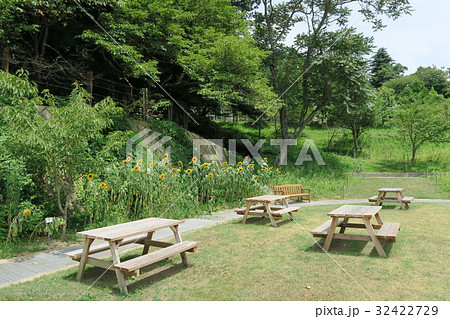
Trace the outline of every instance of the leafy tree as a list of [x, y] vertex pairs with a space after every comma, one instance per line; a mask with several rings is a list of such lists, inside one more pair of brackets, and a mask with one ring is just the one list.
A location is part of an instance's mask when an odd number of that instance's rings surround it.
[[424, 86], [420, 84], [415, 85], [405, 88], [398, 97], [399, 105], [396, 109], [394, 115], [394, 123], [400, 135], [405, 142], [411, 149], [411, 165], [414, 166], [416, 157], [417, 150], [425, 143], [431, 141], [448, 140], [450, 131], [449, 110], [450, 102], [433, 89], [429, 90]]
[[450, 69], [444, 70], [446, 69], [440, 69], [434, 66], [430, 67], [419, 67], [415, 73], [414, 73], [421, 82], [429, 89], [433, 88], [438, 94], [441, 94], [448, 98], [450, 95]]
[[374, 103], [375, 117], [376, 117], [375, 122], [378, 123], [381, 123], [382, 127], [386, 121], [392, 117], [392, 113], [394, 109], [397, 105], [395, 90], [390, 88], [386, 86], [382, 86], [376, 90], [376, 94], [375, 96]]
[[[72, 206], [75, 193], [74, 185], [76, 181], [89, 173], [85, 171], [95, 160], [89, 152], [90, 142], [101, 137], [101, 132], [112, 124], [112, 116], [118, 113], [119, 109], [115, 107], [111, 99], [106, 99], [92, 106], [88, 104], [90, 97], [86, 91], [78, 86], [74, 89], [67, 102], [64, 106], [56, 104], [53, 96], [46, 91], [39, 95], [35, 85], [30, 84], [25, 76], [20, 78], [1, 71], [0, 76], [0, 94], [3, 98], [1, 104], [2, 136], [11, 154], [26, 157], [30, 161], [40, 161], [45, 165], [46, 177], [51, 183], [59, 213], [65, 222], [61, 238], [65, 239], [68, 219], [68, 213]], [[39, 105], [47, 105], [51, 112], [51, 116], [46, 118], [37, 111]]]
[[371, 62], [372, 84], [376, 88], [377, 88], [387, 81], [400, 76], [407, 70], [407, 67], [395, 62], [393, 58], [390, 56], [385, 48], [380, 48], [375, 54], [372, 58]]

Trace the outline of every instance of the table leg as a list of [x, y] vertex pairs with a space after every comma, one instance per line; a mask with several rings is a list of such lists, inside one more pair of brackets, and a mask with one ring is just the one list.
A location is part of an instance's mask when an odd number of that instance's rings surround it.
[[402, 203], [402, 199], [401, 192], [396, 192], [396, 196], [398, 200], [401, 207], [401, 209], [405, 210], [406, 208], [403, 202]]
[[331, 225], [330, 226], [325, 242], [323, 247], [324, 251], [328, 251], [333, 237], [334, 235], [335, 229], [338, 222], [338, 217], [332, 217]]
[[[145, 244], [143, 250], [142, 255], [144, 255], [148, 253], [150, 245]], [[147, 232], [146, 240], [150, 241], [151, 240], [154, 233], [155, 232], [149, 232], [148, 234]]]
[[376, 235], [372, 226], [369, 219], [367, 218], [363, 218], [363, 221], [365, 225], [371, 239], [374, 244], [377, 251], [380, 256], [387, 257], [380, 242], [376, 236]]
[[383, 222], [379, 213], [377, 212], [375, 215], [375, 217], [377, 221], [378, 225], [382, 226], [383, 224]]
[[382, 198], [384, 198], [386, 194], [385, 191], [383, 196], [383, 192], [379, 192], [376, 203], [374, 204], [377, 206], [382, 206]]
[[[178, 228], [178, 225], [176, 225], [170, 227], [174, 234], [175, 239], [177, 243], [181, 243], [182, 241], [181, 235]], [[186, 254], [186, 252], [181, 252], [183, 253], [180, 253], [182, 260], [184, 266], [188, 267], [188, 262]]]
[[89, 254], [89, 250], [92, 243], [93, 243], [94, 239], [89, 238], [85, 238], [82, 255], [80, 261], [79, 267], [77, 275], [76, 280], [79, 281], [81, 280], [84, 273], [86, 264], [87, 258]]
[[348, 223], [349, 218], [344, 218], [343, 222], [341, 226], [341, 228], [339, 232], [340, 233], [344, 233], [346, 228], [346, 224]]
[[[117, 241], [113, 241], [109, 242], [113, 263], [113, 265], [119, 264], [120, 262], [120, 257], [119, 253], [118, 248], [120, 244], [121, 240]], [[115, 269], [115, 271], [119, 286], [121, 292], [127, 294], [128, 294], [128, 292], [123, 272], [118, 269]]]
[[245, 210], [242, 222], [244, 225], [246, 221], [248, 216], [249, 211], [251, 206], [251, 203], [252, 202], [248, 201], [246, 206], [246, 210]]
[[277, 227], [277, 225], [274, 218], [271, 213], [272, 213], [272, 212], [270, 208], [270, 204], [269, 202], [265, 202], [264, 204], [265, 208], [270, 220], [273, 227]]

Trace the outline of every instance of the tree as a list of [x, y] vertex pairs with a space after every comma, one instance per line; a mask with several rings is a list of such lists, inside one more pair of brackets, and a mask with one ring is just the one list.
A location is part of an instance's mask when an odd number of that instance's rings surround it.
[[443, 94], [446, 98], [450, 97], [450, 69], [445, 70], [444, 68], [440, 69], [435, 66], [430, 67], [419, 67], [414, 74], [425, 86], [429, 89], [433, 88], [438, 94]]
[[381, 125], [384, 126], [384, 124], [388, 119], [392, 118], [392, 113], [397, 105], [395, 90], [390, 88], [386, 86], [382, 86], [376, 90], [376, 94], [374, 102], [374, 106], [375, 116], [376, 117], [375, 121], [377, 124], [381, 122]]
[[390, 56], [385, 48], [380, 48], [375, 54], [372, 58], [371, 62], [372, 84], [376, 88], [377, 88], [387, 81], [400, 76], [407, 70], [407, 67], [395, 62], [393, 58]]
[[431, 141], [438, 141], [444, 139], [448, 140], [450, 127], [449, 114], [449, 100], [440, 95], [433, 89], [428, 90], [424, 85], [418, 84], [404, 89], [399, 96], [398, 101], [398, 106], [395, 110], [394, 117], [394, 122], [399, 134], [404, 141], [411, 149], [411, 166], [415, 166], [416, 154], [418, 149], [425, 143]]
[[[101, 132], [112, 124], [112, 116], [119, 113], [120, 109], [116, 108], [112, 100], [108, 98], [92, 106], [89, 103], [90, 97], [85, 90], [76, 86], [65, 105], [58, 105], [48, 91], [44, 91], [42, 97], [38, 92], [35, 85], [29, 83], [26, 76], [20, 78], [0, 71], [0, 94], [2, 98], [0, 112], [2, 123], [2, 138], [10, 153], [18, 156], [25, 157], [32, 162], [41, 161], [45, 166], [46, 176], [44, 180], [50, 180], [55, 196], [58, 212], [65, 222], [62, 233], [62, 239], [66, 239], [68, 213], [72, 206], [75, 193], [74, 183], [91, 172], [85, 172], [85, 168], [90, 166], [95, 160], [89, 152], [89, 146], [92, 141], [102, 137]], [[51, 115], [47, 120], [37, 110], [39, 105], [46, 105], [51, 111]]]

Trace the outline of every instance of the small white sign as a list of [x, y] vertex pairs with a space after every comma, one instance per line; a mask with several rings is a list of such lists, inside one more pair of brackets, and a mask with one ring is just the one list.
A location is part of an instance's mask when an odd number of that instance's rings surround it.
[[45, 222], [48, 224], [48, 223], [52, 223], [53, 221], [53, 217], [47, 217], [49, 218], [45, 218]]

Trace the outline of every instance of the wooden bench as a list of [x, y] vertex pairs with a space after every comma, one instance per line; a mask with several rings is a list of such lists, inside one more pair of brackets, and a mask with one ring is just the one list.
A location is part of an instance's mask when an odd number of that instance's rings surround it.
[[[168, 258], [174, 255], [178, 254], [182, 254], [186, 252], [194, 252], [198, 245], [198, 242], [188, 241], [184, 241], [180, 243], [172, 244], [165, 248], [128, 260], [115, 265], [115, 268], [128, 273], [137, 271], [139, 269]], [[182, 256], [184, 266], [188, 266], [186, 259]]]
[[[290, 214], [294, 212], [296, 212], [300, 209], [297, 207], [271, 207], [271, 215], [274, 217], [283, 217], [283, 214]], [[264, 209], [264, 205], [259, 205], [257, 206], [252, 206], [249, 211], [248, 215], [251, 216], [266, 216], [267, 214]], [[236, 209], [235, 212], [240, 215], [244, 215], [245, 213], [246, 208], [239, 208], [241, 209]]]
[[[107, 251], [111, 249], [108, 243], [103, 243], [98, 245], [97, 245], [89, 250], [89, 255], [95, 254], [103, 251]], [[142, 244], [142, 241], [146, 239], [146, 234], [145, 236], [141, 236], [133, 238], [130, 238], [121, 242], [119, 246], [122, 246], [135, 243], [138, 244]], [[76, 261], [80, 261], [80, 260], [82, 256], [83, 249], [81, 248], [64, 254]]]
[[[317, 227], [311, 231], [314, 237], [326, 237], [330, 228], [332, 220], [328, 220], [328, 221]], [[343, 220], [339, 220], [336, 227], [340, 227], [343, 222]]]
[[383, 223], [383, 224], [379, 230], [376, 234], [376, 236], [379, 240], [392, 242], [396, 242], [396, 238], [397, 234], [400, 229], [400, 223]]
[[[388, 203], [398, 203], [398, 199], [393, 197], [387, 197], [383, 199], [382, 198], [381, 202]], [[404, 197], [400, 200], [404, 203], [407, 204], [412, 203], [412, 202], [414, 199], [414, 197]], [[378, 198], [378, 196], [373, 196], [368, 199], [369, 202], [373, 202], [376, 203]]]
[[274, 186], [274, 191], [276, 195], [286, 195], [290, 197], [288, 198], [297, 198], [301, 200], [299, 201], [302, 201], [304, 197], [308, 198], [309, 202], [311, 201], [311, 189], [309, 188], [303, 188], [301, 184], [289, 184], [285, 185], [282, 185]]

